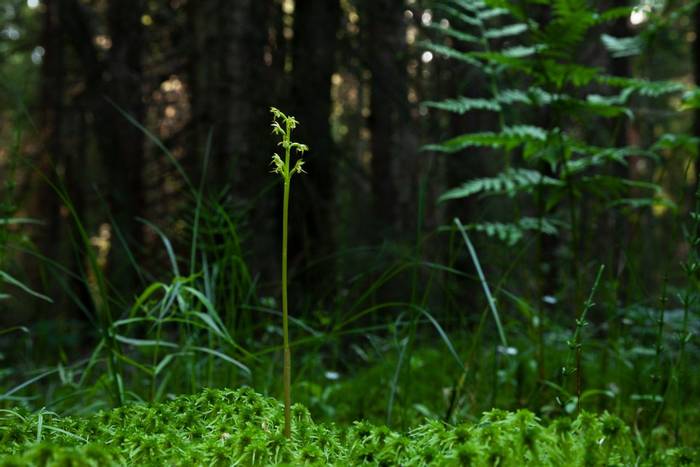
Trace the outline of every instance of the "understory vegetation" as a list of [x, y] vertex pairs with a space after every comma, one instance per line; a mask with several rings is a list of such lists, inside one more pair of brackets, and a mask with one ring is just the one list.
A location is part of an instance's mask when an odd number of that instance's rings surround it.
[[[700, 182], [700, 49], [698, 1], [591, 2], [584, 0], [297, 0], [244, 2], [220, 22], [220, 44], [206, 32], [212, 0], [186, 0], [165, 6], [103, 2], [13, 1], [14, 8], [0, 9], [0, 52], [14, 59], [0, 66], [0, 138], [0, 466], [153, 465], [624, 465], [700, 465]], [[190, 64], [160, 64], [160, 49], [178, 45], [178, 33], [217, 57], [193, 53]], [[38, 18], [60, 54], [46, 44], [30, 58], [6, 44], [15, 33], [37, 36]], [[125, 50], [133, 25], [151, 30], [155, 51]], [[246, 26], [251, 18], [265, 19], [262, 37], [244, 28], [230, 32], [228, 19]], [[26, 90], [33, 77], [43, 82], [40, 98]], [[259, 56], [243, 77], [240, 65]], [[153, 61], [130, 63], [139, 53]]]

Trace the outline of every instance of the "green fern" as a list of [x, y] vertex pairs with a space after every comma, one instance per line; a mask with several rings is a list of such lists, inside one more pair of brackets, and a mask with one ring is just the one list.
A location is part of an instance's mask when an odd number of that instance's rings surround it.
[[558, 230], [554, 223], [550, 219], [525, 217], [520, 219], [517, 223], [509, 223], [489, 222], [473, 223], [466, 226], [467, 229], [483, 233], [490, 237], [495, 238], [505, 243], [509, 246], [513, 246], [519, 242], [524, 236], [527, 231], [533, 231], [548, 235], [558, 235]]
[[425, 149], [440, 152], [445, 152], [449, 153], [456, 152], [469, 147], [486, 147], [511, 149], [530, 142], [544, 142], [547, 138], [547, 131], [541, 128], [530, 125], [516, 125], [503, 128], [501, 132], [484, 132], [467, 134], [451, 139], [440, 144], [426, 146]]
[[452, 189], [445, 193], [440, 197], [440, 201], [463, 198], [479, 193], [506, 193], [512, 196], [516, 193], [542, 185], [561, 186], [565, 184], [559, 180], [546, 176], [537, 171], [524, 169], [508, 169], [495, 177], [474, 179], [467, 182], [460, 187]]
[[[682, 150], [695, 155], [697, 140], [682, 136], [664, 135], [650, 148], [615, 145], [614, 129], [621, 121], [634, 119], [637, 99], [657, 99], [687, 90], [683, 83], [612, 76], [601, 69], [578, 61], [579, 49], [592, 41], [602, 43], [613, 57], [629, 57], [642, 53], [646, 43], [645, 37], [618, 38], [600, 33], [604, 24], [629, 16], [631, 8], [623, 7], [597, 11], [589, 0], [492, 0], [485, 2], [470, 0], [444, 0], [434, 10], [448, 18], [449, 27], [435, 26], [430, 30], [438, 36], [423, 45], [437, 54], [466, 65], [487, 84], [487, 94], [479, 96], [456, 96], [440, 101], [426, 101], [425, 106], [434, 110], [467, 115], [474, 111], [499, 113], [498, 126], [489, 130], [456, 135], [442, 142], [425, 146], [425, 150], [450, 154], [482, 148], [506, 161], [501, 172], [491, 177], [477, 177], [447, 191], [439, 198], [442, 202], [480, 195], [505, 196], [514, 200], [511, 205], [516, 219], [533, 207], [550, 221], [533, 223], [522, 218], [514, 222], [487, 221], [469, 224], [469, 228], [513, 245], [530, 231], [536, 234], [556, 234], [558, 229], [541, 227], [561, 225], [570, 229], [574, 249], [580, 198], [588, 196], [604, 199], [611, 208], [673, 207], [655, 183], [626, 179], [608, 171], [615, 166], [626, 165], [630, 157], [643, 157], [655, 163], [662, 152]], [[685, 93], [684, 102], [688, 108], [700, 101], [700, 93]], [[531, 11], [535, 9], [548, 9], [537, 21]], [[536, 115], [545, 111], [550, 117], [545, 125]], [[529, 207], [520, 195], [533, 195]], [[598, 142], [607, 140], [612, 143], [608, 146]]]

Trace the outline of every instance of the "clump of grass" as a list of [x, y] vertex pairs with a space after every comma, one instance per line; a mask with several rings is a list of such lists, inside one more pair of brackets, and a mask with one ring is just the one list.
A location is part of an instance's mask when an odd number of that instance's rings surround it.
[[284, 435], [289, 439], [291, 435], [291, 353], [289, 344], [288, 321], [287, 265], [287, 259], [289, 198], [292, 176], [297, 173], [304, 173], [303, 167], [304, 161], [300, 156], [292, 166], [291, 155], [293, 149], [299, 156], [309, 149], [306, 145], [291, 141], [291, 133], [299, 123], [293, 116], [288, 116], [272, 106], [273, 121], [272, 125], [273, 133], [281, 137], [280, 145], [284, 150], [284, 161], [276, 152], [271, 160], [274, 167], [274, 172], [282, 176], [284, 184], [283, 205], [282, 259], [282, 292], [283, 314], [283, 341], [284, 363], [283, 378], [285, 409], [285, 424]]

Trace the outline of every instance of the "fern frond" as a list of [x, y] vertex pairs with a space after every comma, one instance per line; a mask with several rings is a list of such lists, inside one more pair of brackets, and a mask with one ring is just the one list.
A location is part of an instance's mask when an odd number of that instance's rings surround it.
[[484, 37], [488, 39], [498, 39], [506, 37], [511, 37], [519, 35], [528, 30], [528, 26], [523, 23], [516, 23], [506, 26], [494, 29], [487, 29], [484, 33]]
[[458, 60], [479, 68], [483, 67], [482, 63], [474, 57], [472, 53], [463, 52], [451, 47], [428, 41], [423, 41], [418, 44], [418, 46], [431, 51], [441, 56]]
[[549, 93], [541, 88], [536, 87], [532, 87], [526, 92], [516, 89], [507, 89], [500, 91], [493, 99], [460, 97], [453, 99], [448, 99], [441, 101], [429, 101], [424, 103], [425, 106], [439, 109], [459, 114], [463, 114], [472, 110], [485, 110], [499, 112], [506, 106], [518, 103], [528, 105], [533, 105], [538, 107], [542, 107], [558, 100], [562, 99], [563, 95], [557, 95]]
[[633, 209], [652, 208], [661, 207], [665, 209], [669, 209], [675, 212], [678, 210], [678, 206], [669, 198], [659, 195], [659, 196], [643, 198], [622, 198], [609, 203], [609, 207], [625, 206]]
[[635, 56], [640, 54], [642, 50], [642, 42], [640, 37], [638, 36], [619, 38], [606, 34], [601, 34], [601, 40], [605, 47], [612, 57], [618, 58]]
[[657, 160], [657, 156], [651, 151], [631, 146], [619, 148], [604, 148], [582, 145], [568, 145], [573, 148], [574, 154], [580, 154], [584, 156], [566, 163], [566, 171], [570, 174], [574, 174], [586, 171], [586, 170], [609, 163], [615, 163], [623, 165], [627, 165], [627, 159], [631, 157], [645, 157]]
[[544, 142], [547, 138], [547, 131], [539, 127], [528, 125], [514, 125], [516, 126], [505, 127], [500, 133], [492, 132], [485, 132], [466, 134], [449, 140], [439, 144], [429, 145], [425, 146], [425, 150], [430, 150], [441, 152], [452, 153], [470, 147], [486, 147], [511, 149], [530, 142]]
[[479, 0], [451, 0], [451, 4], [452, 3], [460, 8], [464, 9], [464, 10], [475, 14], [479, 12], [489, 8], [486, 2]]
[[527, 217], [521, 219], [516, 223], [482, 222], [469, 224], [465, 227], [469, 230], [485, 233], [487, 236], [496, 238], [504, 242], [510, 246], [517, 244], [523, 237], [526, 231], [535, 231], [550, 235], [558, 235], [558, 230], [554, 224], [549, 220], [545, 218], [531, 218]]
[[501, 111], [502, 107], [497, 100], [493, 100], [480, 98], [471, 98], [462, 97], [455, 99], [449, 99], [437, 102], [433, 101], [429, 101], [424, 103], [425, 106], [442, 110], [448, 111], [453, 113], [462, 114], [472, 110], [486, 110], [498, 112]]
[[595, 81], [602, 84], [619, 88], [625, 88], [644, 97], [651, 97], [655, 98], [670, 94], [686, 91], [687, 87], [682, 83], [673, 81], [651, 81], [644, 79], [620, 77], [601, 74], [595, 77]]
[[532, 102], [530, 98], [526, 92], [516, 89], [505, 89], [499, 91], [496, 98], [500, 103], [505, 104], [521, 103], [525, 104], [529, 104]]
[[563, 63], [549, 59], [541, 61], [542, 69], [541, 73], [560, 89], [568, 83], [572, 84], [576, 87], [580, 87], [588, 85], [593, 80], [600, 75], [601, 71], [599, 68], [582, 65], [574, 63]]
[[585, 176], [574, 182], [575, 188], [578, 191], [585, 192], [604, 199], [617, 198], [628, 192], [630, 188], [642, 190], [648, 190], [656, 194], [661, 192], [661, 187], [654, 183], [627, 179], [615, 176], [605, 175], [598, 174], [598, 175]]
[[489, 20], [497, 17], [506, 15], [510, 14], [510, 10], [503, 8], [495, 8], [491, 9], [485, 10], [478, 14], [478, 16], [481, 20]]
[[596, 13], [590, 7], [587, 0], [554, 0], [552, 5], [553, 18], [545, 27], [540, 40], [548, 45], [547, 52], [562, 58], [571, 57], [575, 51], [576, 47], [581, 44], [590, 28], [595, 23]]
[[540, 46], [514, 46], [509, 48], [504, 48], [497, 52], [473, 52], [472, 55], [486, 60], [504, 64], [509, 64], [513, 62], [513, 59], [520, 59], [533, 56], [544, 47]]
[[483, 22], [477, 17], [471, 15], [477, 12], [471, 10], [467, 10], [470, 14], [463, 12], [458, 9], [448, 5], [441, 3], [435, 6], [435, 11], [442, 11], [451, 18], [460, 21], [465, 24], [469, 26], [476, 27], [483, 27]]
[[658, 152], [664, 150], [682, 150], [693, 156], [698, 156], [698, 147], [700, 144], [700, 138], [686, 134], [678, 134], [666, 133], [657, 140], [652, 147], [652, 151]]
[[614, 7], [607, 10], [601, 12], [596, 15], [595, 20], [596, 24], [601, 24], [613, 21], [624, 18], [629, 18], [630, 14], [634, 11], [635, 7], [631, 6], [624, 6], [622, 7]]
[[447, 36], [467, 43], [476, 44], [481, 44], [482, 40], [474, 35], [463, 32], [452, 27], [443, 25], [439, 23], [432, 23], [427, 27]]
[[478, 193], [506, 193], [513, 195], [517, 192], [523, 191], [539, 185], [562, 186], [563, 182], [559, 180], [546, 176], [537, 171], [524, 169], [509, 169], [494, 177], [486, 178], [479, 178], [468, 181], [461, 186], [448, 191], [439, 198], [440, 202], [453, 199], [465, 198]]

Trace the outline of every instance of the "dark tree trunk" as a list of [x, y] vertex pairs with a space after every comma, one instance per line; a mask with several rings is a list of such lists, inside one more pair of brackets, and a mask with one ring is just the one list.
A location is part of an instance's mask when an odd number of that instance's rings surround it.
[[269, 138], [269, 107], [275, 99], [271, 73], [273, 64], [266, 62], [270, 21], [278, 7], [272, 0], [239, 0], [233, 8], [228, 0], [207, 0], [189, 3], [195, 45], [191, 59], [192, 100], [194, 124], [197, 128], [198, 156], [202, 156], [207, 133], [213, 129], [211, 179], [218, 188], [231, 185], [234, 195], [248, 202], [257, 195], [270, 180], [266, 154], [266, 142]]
[[216, 0], [193, 0], [187, 2], [187, 14], [190, 42], [190, 55], [188, 63], [188, 82], [189, 86], [191, 111], [189, 156], [186, 161], [189, 175], [197, 183], [200, 179], [203, 161], [207, 148], [208, 133], [214, 130], [217, 108], [214, 80], [218, 73], [217, 66], [219, 62], [211, 57], [216, 44], [216, 28], [208, 27], [208, 19], [215, 17], [219, 6]]
[[[400, 221], [399, 174], [409, 173], [412, 166], [411, 153], [404, 139], [409, 136], [407, 95], [408, 81], [406, 70], [406, 29], [402, 6], [391, 0], [365, 0], [364, 5], [367, 29], [365, 36], [371, 80], [370, 115], [368, 125], [371, 132], [371, 185], [373, 200], [376, 240], [382, 239], [384, 233], [398, 230]], [[411, 183], [402, 179], [400, 183]]]
[[[64, 121], [65, 63], [64, 45], [62, 28], [58, 13], [58, 2], [54, 0], [45, 0], [41, 42], [45, 50], [41, 68], [41, 110], [42, 145], [38, 165], [42, 176], [36, 178], [34, 215], [44, 223], [35, 239], [38, 249], [49, 258], [59, 261], [60, 249], [63, 237], [59, 198], [50, 185], [41, 177], [45, 177], [53, 183], [57, 183], [57, 174], [65, 162], [65, 155], [62, 137]], [[57, 296], [58, 288], [54, 286], [46, 289], [49, 296]], [[37, 272], [31, 281], [38, 283], [41, 279]]]
[[[142, 224], [135, 219], [143, 215], [144, 203], [144, 193], [142, 176], [144, 163], [144, 136], [141, 130], [131, 123], [113, 108], [106, 108], [107, 118], [99, 118], [98, 135], [105, 167], [109, 174], [108, 201], [116, 223], [135, 249], [142, 245]], [[103, 81], [103, 94], [139, 123], [144, 121], [142, 54], [144, 45], [141, 18], [143, 10], [143, 0], [111, 0], [108, 10], [108, 28], [112, 43]], [[110, 258], [111, 272], [119, 279], [117, 285], [123, 285], [125, 291], [130, 291], [135, 275], [131, 268], [122, 246], [114, 241]]]
[[[338, 30], [341, 12], [340, 3], [336, 0], [301, 0], [296, 3], [294, 19], [292, 94], [294, 101], [292, 114], [301, 122], [294, 139], [308, 145], [310, 149], [306, 162], [307, 175], [296, 176], [293, 183], [296, 187], [292, 199], [292, 218], [303, 221], [291, 227], [292, 236], [290, 244], [303, 253], [300, 266], [302, 270], [301, 280], [316, 290], [330, 290], [335, 273], [332, 260], [327, 259], [334, 252], [335, 170], [338, 160], [330, 129], [331, 101], [331, 78], [335, 70]], [[315, 261], [320, 259], [322, 263], [314, 265]]]
[[[41, 172], [53, 180], [56, 170], [64, 163], [64, 154], [61, 135], [64, 118], [64, 107], [63, 103], [65, 84], [64, 76], [65, 70], [62, 30], [58, 15], [58, 9], [56, 0], [45, 0], [44, 5], [45, 9], [42, 36], [42, 46], [46, 49], [41, 69], [41, 87], [43, 143], [40, 165]], [[42, 181], [38, 190], [39, 208], [42, 212], [41, 217], [46, 223], [44, 230], [45, 234], [39, 241], [41, 251], [53, 259], [60, 244], [60, 222], [58, 198], [51, 188]]]
[[278, 269], [274, 260], [278, 251], [276, 214], [276, 200], [263, 192], [278, 180], [270, 172], [269, 163], [274, 145], [270, 129], [270, 105], [282, 106], [276, 101], [282, 79], [282, 58], [278, 53], [279, 32], [274, 22], [282, 15], [279, 3], [272, 0], [241, 0], [233, 7], [229, 0], [189, 0], [188, 5], [188, 21], [193, 39], [189, 62], [189, 85], [191, 96], [193, 143], [190, 154], [192, 173], [198, 174], [203, 160], [208, 134], [212, 131], [212, 143], [206, 188], [216, 196], [227, 188], [226, 202], [233, 202], [238, 212], [246, 212], [246, 219], [255, 231], [255, 240], [248, 243], [246, 259], [255, 274], [261, 274], [266, 280], [278, 277]]
[[[696, 39], [693, 43], [692, 50], [694, 81], [696, 86], [700, 86], [700, 38], [696, 36], [700, 34], [700, 6], [696, 6], [693, 14], [696, 37]], [[696, 184], [691, 194], [691, 200], [690, 209], [695, 209], [697, 200], [696, 199], [696, 194], [700, 189], [700, 158], [696, 158], [695, 164]], [[694, 113], [693, 128], [693, 135], [700, 138], [700, 109], [696, 109]]]
[[[122, 115], [118, 107], [136, 121], [142, 122], [144, 115], [142, 84], [142, 63], [143, 43], [141, 19], [143, 8], [142, 0], [112, 0], [107, 7], [107, 28], [111, 45], [106, 59], [102, 58], [94, 45], [95, 34], [92, 28], [93, 21], [86, 7], [76, 0], [64, 0], [59, 3], [61, 21], [84, 71], [86, 101], [92, 112], [93, 125], [97, 146], [106, 175], [105, 191], [108, 205], [117, 226], [131, 245], [137, 247], [142, 244], [142, 225], [135, 219], [142, 214], [144, 204], [142, 175], [144, 151], [144, 134]], [[126, 251], [114, 234], [108, 264], [109, 277], [116, 290], [127, 295], [133, 291], [135, 283]]]

